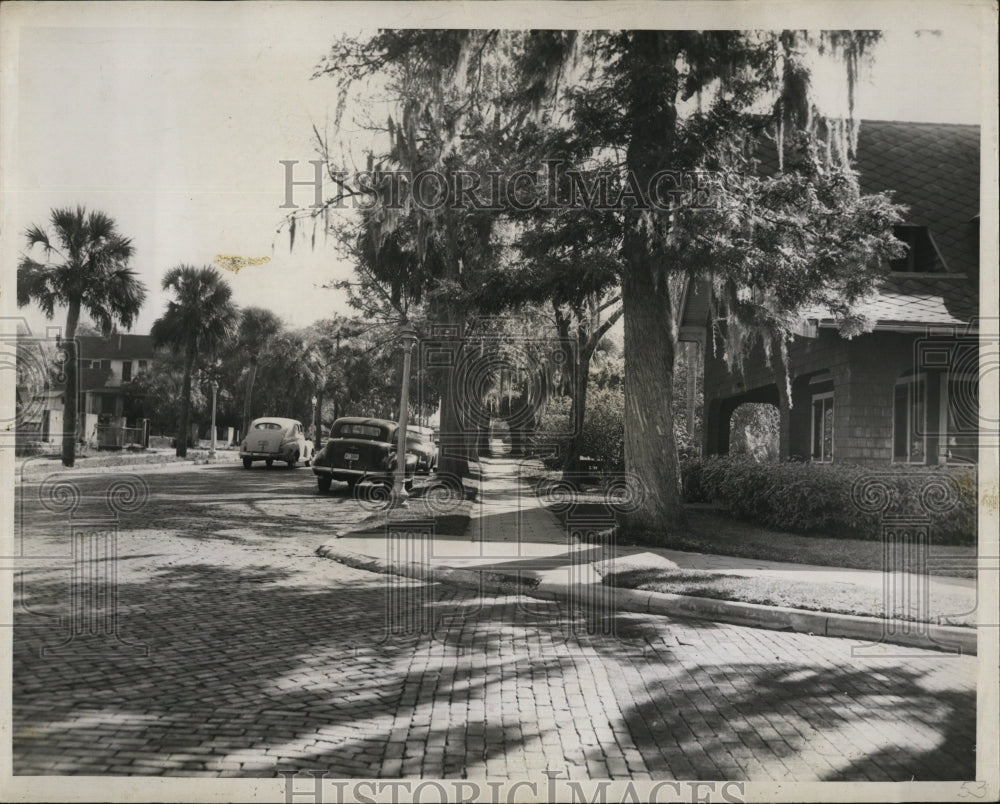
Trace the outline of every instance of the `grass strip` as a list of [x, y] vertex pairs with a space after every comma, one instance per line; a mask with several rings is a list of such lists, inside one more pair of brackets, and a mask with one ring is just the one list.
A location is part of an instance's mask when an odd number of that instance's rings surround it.
[[[881, 593], [846, 583], [799, 582], [754, 575], [739, 575], [700, 570], [659, 568], [655, 569], [630, 569], [606, 575], [602, 581], [605, 585], [624, 588], [817, 611], [875, 617], [886, 617], [885, 599]], [[975, 627], [975, 613], [966, 612], [969, 602], [967, 596], [934, 588], [927, 603], [928, 617], [922, 617], [918, 611], [898, 609], [892, 614], [898, 619], [927, 621], [935, 623]]]

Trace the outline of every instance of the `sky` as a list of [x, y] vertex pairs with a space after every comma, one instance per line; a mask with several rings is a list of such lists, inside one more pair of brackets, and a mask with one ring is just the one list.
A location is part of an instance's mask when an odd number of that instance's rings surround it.
[[[94, 4], [55, 15], [50, 4], [38, 4], [15, 25], [5, 17], [3, 232], [3, 276], [12, 278], [25, 227], [46, 222], [51, 208], [79, 204], [109, 213], [136, 247], [134, 266], [150, 293], [134, 332], [146, 332], [163, 310], [166, 296], [158, 287], [163, 274], [176, 264], [210, 265], [218, 254], [271, 258], [268, 263], [225, 274], [238, 304], [267, 306], [295, 328], [346, 309], [342, 292], [322, 286], [351, 276], [351, 268], [319, 234], [315, 248], [309, 248], [309, 227], [290, 254], [287, 235], [275, 234], [284, 217], [284, 160], [299, 160], [297, 179], [309, 179], [316, 154], [312, 128], [329, 129], [336, 100], [332, 78], [309, 79], [336, 34], [357, 28], [359, 18], [327, 4], [177, 4], [181, 11], [166, 16], [157, 4]], [[907, 18], [913, 29], [888, 29], [869, 78], [859, 89], [858, 105], [861, 118], [979, 123], [982, 112], [980, 29], [939, 16]], [[351, 148], [364, 148], [364, 133], [349, 128], [342, 133]], [[45, 324], [38, 309], [21, 310], [33, 331]], [[451, 22], [464, 25], [485, 24], [477, 13]], [[311, 202], [311, 189], [301, 188], [294, 199], [303, 206]], [[928, 21], [942, 31], [914, 33]]]

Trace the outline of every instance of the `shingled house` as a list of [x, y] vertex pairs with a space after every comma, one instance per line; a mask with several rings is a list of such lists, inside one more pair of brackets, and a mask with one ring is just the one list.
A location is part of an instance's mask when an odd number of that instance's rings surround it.
[[156, 358], [151, 335], [116, 334], [107, 337], [93, 336], [81, 336], [77, 338], [80, 367], [80, 387], [81, 397], [79, 411], [117, 420], [123, 416], [123, 395], [121, 386], [149, 368]]
[[[841, 336], [827, 310], [813, 309], [805, 312], [802, 331], [789, 346], [792, 405], [781, 417], [780, 456], [820, 462], [943, 464], [975, 462], [978, 442], [979, 128], [975, 126], [875, 121], [863, 121], [860, 127], [856, 164], [863, 192], [895, 190], [895, 201], [910, 207], [903, 225], [895, 233], [910, 246], [907, 256], [893, 263], [879, 293], [862, 307], [865, 316], [876, 322], [873, 331], [849, 339]], [[694, 284], [686, 295], [680, 338], [701, 342], [704, 359], [704, 454], [728, 453], [731, 416], [739, 405], [748, 402], [780, 404], [775, 374], [758, 351], [747, 360], [742, 373], [729, 371], [720, 354], [714, 354], [709, 337], [708, 286]]]

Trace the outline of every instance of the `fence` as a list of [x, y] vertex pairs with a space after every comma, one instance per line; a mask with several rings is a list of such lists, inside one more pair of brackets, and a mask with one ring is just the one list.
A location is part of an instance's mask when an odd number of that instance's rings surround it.
[[128, 447], [148, 447], [148, 425], [145, 421], [141, 427], [131, 427], [97, 426], [97, 441], [98, 449], [122, 449]]

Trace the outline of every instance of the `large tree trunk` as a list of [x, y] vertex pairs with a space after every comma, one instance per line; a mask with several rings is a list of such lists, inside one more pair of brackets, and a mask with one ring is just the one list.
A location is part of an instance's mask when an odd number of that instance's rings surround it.
[[[467, 477], [469, 472], [468, 463], [468, 435], [465, 431], [461, 413], [459, 399], [462, 393], [460, 377], [455, 365], [443, 369], [446, 373], [445, 392], [442, 396], [441, 405], [439, 457], [439, 472], [443, 474], [453, 474], [459, 477]], [[473, 433], [472, 437], [477, 437], [479, 433]]]
[[176, 457], [186, 457], [190, 417], [192, 374], [194, 362], [194, 355], [189, 349], [185, 357], [182, 393], [182, 403], [179, 430], [176, 442]]
[[470, 400], [466, 398], [469, 391], [463, 371], [471, 357], [463, 352], [466, 347], [466, 322], [460, 319], [447, 322], [456, 327], [457, 333], [445, 346], [453, 352], [454, 358], [450, 365], [442, 369], [445, 373], [444, 391], [441, 401], [439, 460], [439, 472], [453, 474], [459, 477], [469, 477], [469, 461], [476, 447], [480, 435], [477, 423], [470, 420], [469, 405], [481, 406], [482, 400]]
[[780, 461], [787, 461], [790, 457], [792, 399], [790, 393], [790, 381], [786, 364], [781, 353], [781, 342], [775, 342], [773, 353], [779, 356], [772, 358], [773, 366], [773, 374], [778, 392], [779, 402], [779, 439], [778, 456]]
[[242, 436], [246, 438], [251, 421], [251, 408], [252, 392], [257, 369], [257, 361], [255, 357], [251, 357], [249, 366], [247, 383], [244, 400], [243, 417], [242, 427], [243, 431]]
[[324, 400], [324, 393], [321, 387], [316, 394], [317, 401], [314, 413], [314, 419], [312, 423], [313, 427], [313, 432], [314, 442], [317, 450], [323, 449], [322, 439], [322, 412]]
[[579, 357], [573, 367], [573, 394], [571, 402], [570, 419], [572, 429], [571, 436], [563, 462], [563, 472], [572, 471], [577, 462], [582, 448], [584, 424], [585, 422], [587, 394], [589, 386], [589, 367], [593, 352], [589, 344], [581, 344], [578, 353]]
[[673, 427], [673, 372], [675, 341], [668, 319], [670, 315], [669, 292], [665, 281], [654, 288], [651, 272], [634, 272], [623, 282], [625, 371], [625, 463], [630, 485], [635, 484], [635, 504], [628, 509], [623, 518], [624, 527], [629, 533], [651, 543], [665, 543], [671, 532], [683, 524], [680, 473]]
[[[652, 543], [663, 543], [683, 521], [680, 474], [673, 428], [673, 372], [677, 333], [663, 245], [668, 225], [662, 214], [631, 208], [626, 211], [622, 251], [625, 265], [622, 289], [624, 314], [625, 390], [625, 467], [634, 496], [622, 515], [622, 526], [629, 534]], [[628, 54], [630, 139], [625, 165], [638, 187], [645, 191], [658, 171], [680, 167], [670, 162], [675, 156], [676, 99], [678, 80], [676, 69], [677, 48], [671, 31], [636, 31]]]
[[62, 464], [67, 467], [74, 467], [75, 457], [78, 423], [78, 403], [79, 399], [78, 380], [78, 356], [75, 337], [79, 319], [80, 309], [79, 301], [72, 301], [69, 305], [64, 336], [65, 340], [65, 364], [64, 413], [62, 451]]

